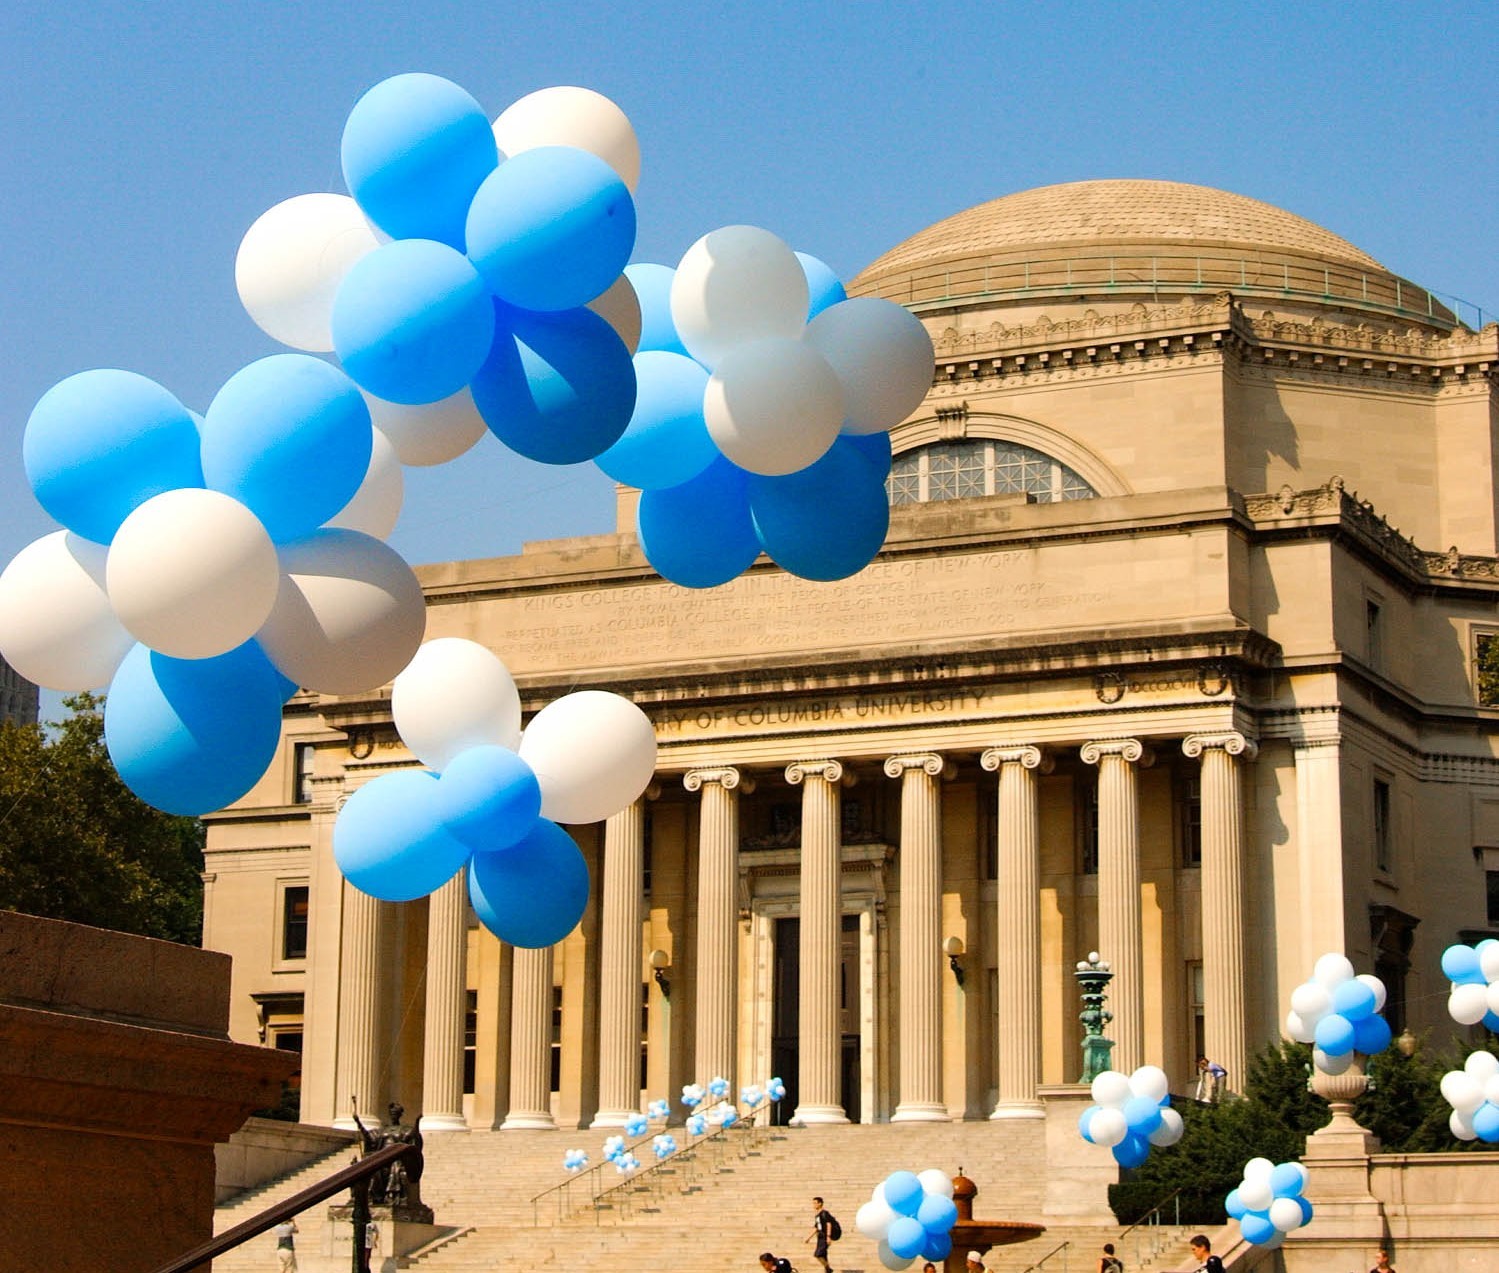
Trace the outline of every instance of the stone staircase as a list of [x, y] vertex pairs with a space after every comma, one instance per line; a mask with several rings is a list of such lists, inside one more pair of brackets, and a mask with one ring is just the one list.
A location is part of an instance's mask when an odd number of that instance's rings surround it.
[[[876, 1184], [896, 1169], [963, 1171], [978, 1182], [977, 1218], [1044, 1221], [1044, 1132], [1039, 1122], [1004, 1123], [902, 1124], [729, 1132], [725, 1145], [694, 1163], [672, 1161], [611, 1191], [598, 1211], [587, 1205], [565, 1216], [555, 1194], [533, 1206], [532, 1197], [567, 1178], [560, 1165], [565, 1148], [582, 1147], [597, 1161], [602, 1132], [477, 1132], [429, 1137], [422, 1194], [448, 1232], [402, 1265], [427, 1273], [499, 1273], [513, 1269], [653, 1273], [671, 1270], [752, 1270], [762, 1249], [788, 1256], [802, 1273], [819, 1273], [807, 1244], [813, 1194], [821, 1194], [844, 1227], [844, 1238], [831, 1249], [837, 1273], [882, 1270], [874, 1246], [854, 1228], [855, 1215]], [[1051, 1226], [1034, 1241], [994, 1249], [985, 1261], [992, 1273], [1020, 1273], [1052, 1252], [1043, 1273], [1093, 1273], [1102, 1242], [1115, 1241], [1130, 1273], [1145, 1273], [1181, 1262], [1189, 1229], [1148, 1235], [1163, 1245], [1156, 1252], [1134, 1235], [1120, 1242], [1118, 1227]], [[330, 1174], [351, 1156], [345, 1150], [219, 1209], [218, 1229], [226, 1228]], [[301, 1273], [346, 1273], [345, 1266], [321, 1258], [326, 1205], [303, 1214], [297, 1245]], [[215, 1273], [260, 1273], [275, 1266], [271, 1238], [266, 1234], [213, 1264]], [[612, 1186], [622, 1179], [605, 1166], [597, 1187]], [[579, 1178], [571, 1188], [586, 1196], [589, 1183]]]

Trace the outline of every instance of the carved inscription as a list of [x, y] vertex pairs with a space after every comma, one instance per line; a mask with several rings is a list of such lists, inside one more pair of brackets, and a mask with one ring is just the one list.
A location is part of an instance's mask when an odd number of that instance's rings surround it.
[[670, 708], [655, 714], [660, 733], [671, 735], [703, 733], [732, 727], [737, 733], [758, 728], [772, 729], [819, 724], [866, 724], [883, 720], [905, 720], [918, 717], [955, 717], [976, 714], [984, 707], [987, 695], [964, 692], [934, 692], [912, 691], [811, 699], [778, 699], [732, 706]]

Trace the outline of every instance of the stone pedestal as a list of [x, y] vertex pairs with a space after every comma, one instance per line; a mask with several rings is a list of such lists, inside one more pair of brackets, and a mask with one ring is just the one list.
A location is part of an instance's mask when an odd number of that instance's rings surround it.
[[[432, 1210], [424, 1206], [410, 1207], [371, 1206], [371, 1222], [377, 1225], [379, 1232], [378, 1247], [370, 1264], [371, 1273], [393, 1273], [404, 1266], [404, 1257], [428, 1243], [445, 1231], [434, 1223]], [[328, 1223], [325, 1227], [322, 1254], [332, 1267], [345, 1271], [352, 1267], [353, 1226], [351, 1204], [342, 1204], [328, 1209]]]
[[1045, 1111], [1046, 1187], [1044, 1212], [1049, 1222], [1071, 1225], [1116, 1225], [1116, 1221], [1108, 1203], [1108, 1187], [1118, 1181], [1118, 1168], [1109, 1150], [1084, 1141], [1077, 1131], [1079, 1115], [1093, 1102], [1089, 1087], [1084, 1085], [1042, 1086], [1037, 1090]]

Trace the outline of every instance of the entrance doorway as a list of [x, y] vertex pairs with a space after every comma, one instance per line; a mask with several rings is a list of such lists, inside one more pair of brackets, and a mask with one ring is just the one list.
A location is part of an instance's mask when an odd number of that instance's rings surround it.
[[[800, 919], [792, 917], [775, 920], [772, 995], [773, 999], [771, 1051], [772, 1073], [781, 1077], [786, 1087], [786, 1097], [772, 1108], [772, 1122], [779, 1125], [789, 1123], [799, 1104], [799, 1026]], [[861, 1058], [859, 1024], [859, 916], [847, 914], [841, 918], [838, 1002], [841, 1039], [840, 1076], [840, 1101], [850, 1122], [861, 1121]]]

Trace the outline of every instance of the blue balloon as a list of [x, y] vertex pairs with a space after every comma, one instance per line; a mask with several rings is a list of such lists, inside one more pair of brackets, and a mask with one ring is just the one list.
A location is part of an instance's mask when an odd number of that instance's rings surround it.
[[1330, 1056], [1340, 1056], [1347, 1053], [1353, 1049], [1355, 1040], [1355, 1028], [1346, 1018], [1335, 1012], [1330, 1012], [1318, 1022], [1314, 1032], [1314, 1043]]
[[1499, 1106], [1486, 1100], [1472, 1115], [1472, 1125], [1477, 1137], [1487, 1143], [1499, 1142]]
[[1384, 1051], [1389, 1045], [1392, 1039], [1392, 1030], [1385, 1018], [1379, 1015], [1372, 1015], [1354, 1023], [1354, 1050], [1367, 1055], [1371, 1055]]
[[653, 568], [664, 578], [686, 588], [710, 588], [730, 581], [749, 567], [761, 551], [750, 516], [746, 473], [721, 456], [698, 476], [675, 488], [643, 491], [637, 509], [637, 528], [642, 549]]
[[888, 531], [890, 511], [883, 480], [858, 450], [839, 437], [825, 455], [802, 471], [783, 476], [748, 475], [748, 489], [751, 515], [760, 544], [772, 559], [792, 574], [823, 582], [845, 578], [864, 568], [878, 553]]
[[374, 437], [368, 407], [353, 380], [331, 364], [306, 354], [282, 354], [261, 359], [240, 370], [225, 383], [207, 409], [202, 430], [203, 472], [207, 486], [236, 498], [258, 516], [274, 541], [285, 542], [307, 536], [344, 508], [363, 482], [370, 460]]
[[840, 434], [838, 441], [859, 451], [877, 472], [883, 482], [892, 468], [893, 452], [891, 439], [888, 432], [878, 432], [870, 434]]
[[798, 251], [794, 253], [800, 262], [809, 287], [809, 302], [808, 321], [831, 306], [847, 299], [846, 290], [834, 271], [825, 263], [809, 254]]
[[1304, 1170], [1299, 1163], [1287, 1162], [1275, 1166], [1270, 1176], [1270, 1186], [1274, 1197], [1292, 1197], [1300, 1194], [1306, 1182], [1306, 1176]]
[[123, 660], [109, 687], [104, 710], [105, 741], [112, 760], [124, 783], [144, 801], [168, 813], [198, 817], [232, 803], [252, 789], [275, 756], [280, 737], [281, 684], [260, 648], [250, 642], [221, 656], [198, 660], [174, 659], [137, 644]]
[[660, 351], [689, 356], [675, 327], [670, 308], [670, 292], [676, 271], [672, 267], [651, 263], [637, 263], [626, 266], [624, 273], [635, 291], [641, 312], [642, 328], [638, 352]]
[[899, 1215], [889, 1223], [886, 1235], [886, 1241], [893, 1253], [903, 1259], [912, 1259], [921, 1253], [927, 1238], [927, 1232], [917, 1221], [907, 1215]]
[[1142, 1165], [1149, 1156], [1150, 1144], [1147, 1138], [1132, 1131], [1126, 1135], [1125, 1139], [1112, 1147], [1112, 1153], [1117, 1163], [1123, 1168], [1131, 1169]]
[[1146, 1097], [1132, 1097], [1123, 1105], [1123, 1112], [1130, 1131], [1140, 1136], [1147, 1137], [1162, 1125], [1161, 1107], [1157, 1100]]
[[958, 1212], [954, 1200], [940, 1194], [925, 1194], [916, 1213], [916, 1220], [929, 1232], [945, 1232], [951, 1229], [958, 1219]]
[[63, 526], [88, 540], [107, 545], [128, 514], [147, 500], [168, 490], [203, 486], [197, 430], [191, 414], [169, 391], [147, 378], [128, 371], [101, 369], [74, 374], [48, 390], [35, 405], [26, 426], [22, 447], [25, 472], [35, 496], [45, 510]]
[[885, 1201], [893, 1211], [900, 1215], [914, 1217], [919, 1208], [924, 1195], [924, 1190], [918, 1177], [912, 1172], [903, 1170], [892, 1173], [883, 1183]]
[[356, 103], [345, 124], [341, 145], [342, 169], [348, 188], [366, 215], [392, 238], [427, 238], [463, 251], [465, 219], [476, 191], [497, 165], [499, 156], [490, 120], [481, 106], [462, 87], [435, 75], [414, 73], [395, 76], [375, 85]]
[[707, 429], [703, 412], [703, 395], [709, 379], [708, 372], [689, 357], [660, 351], [638, 353], [633, 360], [637, 384], [635, 408], [624, 434], [596, 459], [597, 466], [616, 481], [642, 489], [662, 489], [682, 484], [706, 469], [720, 453]]
[[1499, 1014], [1489, 1010], [1482, 1019], [1482, 1023], [1490, 1032], [1499, 1032]]
[[1445, 949], [1441, 958], [1442, 971], [1454, 984], [1484, 984], [1487, 980], [1482, 971], [1479, 952], [1469, 945], [1455, 944]]
[[1314, 1215], [1312, 1204], [1303, 1196], [1297, 1195], [1296, 1200], [1300, 1206], [1302, 1215], [1301, 1225], [1304, 1225], [1310, 1222]]
[[426, 770], [407, 769], [382, 775], [358, 788], [340, 810], [334, 827], [333, 846], [335, 861], [349, 882], [366, 894], [388, 902], [408, 901], [427, 895], [443, 885], [461, 869], [471, 854], [468, 846], [447, 833], [437, 813], [437, 777]]
[[468, 259], [451, 247], [428, 239], [409, 239], [387, 243], [354, 263], [341, 283], [332, 310], [331, 326], [335, 350], [349, 376], [368, 392], [387, 401], [412, 405], [434, 402], [458, 392], [469, 383], [489, 353], [495, 334], [495, 310], [490, 292]]
[[541, 817], [526, 837], [504, 850], [474, 854], [469, 867], [469, 895], [479, 919], [495, 936], [517, 947], [546, 948], [565, 938], [582, 918], [589, 894], [589, 874], [583, 855], [567, 832], [555, 823]]
[[1089, 1127], [1092, 1117], [1098, 1112], [1101, 1107], [1095, 1104], [1086, 1108], [1079, 1117], [1078, 1124], [1079, 1133], [1085, 1141], [1091, 1144], [1096, 1143], [1090, 1134]]
[[1339, 985], [1334, 989], [1332, 997], [1332, 1009], [1352, 1022], [1356, 1024], [1367, 1017], [1375, 1011], [1376, 997], [1374, 991], [1366, 983], [1353, 979]]
[[1229, 1217], [1237, 1220], [1247, 1213], [1248, 1209], [1241, 1197], [1237, 1188], [1230, 1190], [1225, 1199], [1225, 1210]]
[[1271, 1240], [1279, 1232], [1265, 1212], [1250, 1211], [1240, 1218], [1241, 1233], [1244, 1239], [1253, 1245], [1260, 1245]]
[[508, 847], [530, 833], [540, 815], [542, 795], [536, 775], [527, 763], [511, 750], [495, 744], [468, 747], [449, 762], [438, 781], [435, 799], [437, 815], [449, 833], [476, 851], [493, 851]]
[[566, 310], [582, 306], [608, 289], [625, 268], [635, 242], [636, 208], [622, 177], [605, 161], [589, 152], [566, 146], [543, 146], [510, 157], [486, 178], [475, 194], [466, 221], [467, 253], [496, 295], [513, 306], [542, 311]]
[[921, 1254], [922, 1259], [936, 1263], [945, 1260], [952, 1250], [952, 1238], [950, 1232], [935, 1232], [928, 1230]]
[[472, 396], [490, 431], [515, 452], [542, 463], [569, 464], [594, 459], [615, 443], [625, 431], [634, 409], [636, 394], [635, 370], [629, 351], [609, 323], [585, 308], [543, 315], [497, 305], [497, 328], [490, 354], [472, 382]]

